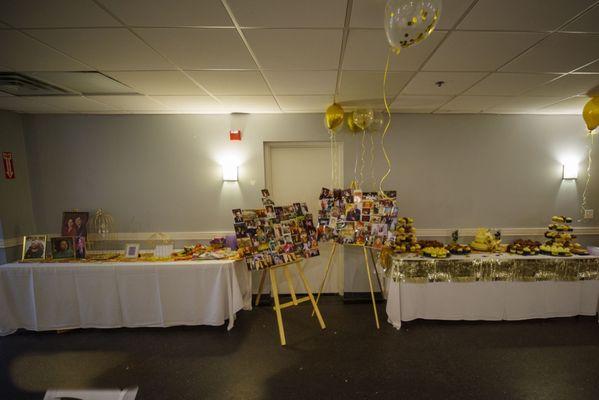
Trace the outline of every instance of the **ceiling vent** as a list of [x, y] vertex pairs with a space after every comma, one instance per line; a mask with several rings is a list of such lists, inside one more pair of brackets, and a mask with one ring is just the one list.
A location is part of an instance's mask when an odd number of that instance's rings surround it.
[[16, 73], [8, 72], [0, 72], [0, 91], [17, 96], [34, 96], [59, 95], [72, 94], [69, 91], [31, 77]]

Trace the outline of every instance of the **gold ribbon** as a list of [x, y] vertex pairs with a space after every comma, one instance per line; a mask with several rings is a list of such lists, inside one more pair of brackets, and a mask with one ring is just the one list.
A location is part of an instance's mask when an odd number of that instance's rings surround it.
[[364, 180], [363, 175], [364, 177], [364, 166], [365, 162], [364, 161], [366, 149], [365, 146], [365, 134], [366, 136], [365, 130], [362, 131], [361, 146], [360, 167], [360, 172], [359, 189], [363, 188], [363, 184]]
[[386, 179], [391, 173], [391, 162], [389, 158], [384, 144], [384, 140], [388, 131], [389, 127], [391, 123], [391, 114], [388, 102], [387, 101], [386, 88], [388, 72], [390, 61], [391, 47], [388, 52], [387, 57], [384, 73], [383, 86], [383, 97], [386, 113], [387, 111], [387, 121], [383, 132], [381, 138], [381, 146], [384, 157], [387, 163], [388, 168], [386, 173], [381, 177], [379, 184], [379, 191], [382, 198], [388, 198], [383, 189], [383, 184]]
[[590, 131], [588, 135], [590, 138], [590, 142], [587, 147], [588, 147], [587, 171], [587, 176], [584, 189], [582, 196], [581, 211], [582, 217], [584, 218], [585, 211], [587, 210], [587, 193], [591, 178], [592, 153], [593, 143], [594, 134]]

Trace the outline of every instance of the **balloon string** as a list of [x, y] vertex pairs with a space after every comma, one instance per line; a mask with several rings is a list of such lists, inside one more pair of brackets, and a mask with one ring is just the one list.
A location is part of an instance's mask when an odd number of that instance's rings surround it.
[[365, 161], [364, 161], [366, 149], [365, 146], [365, 130], [362, 131], [361, 146], [361, 155], [360, 170], [360, 174], [359, 189], [362, 189], [364, 172], [364, 167]]
[[335, 173], [335, 169], [334, 150], [333, 151], [334, 143], [334, 133], [332, 129], [329, 130], [330, 140], [330, 147], [331, 167], [331, 183], [332, 187], [334, 187]]
[[388, 130], [391, 123], [391, 114], [386, 94], [386, 88], [389, 65], [390, 62], [391, 48], [388, 51], [386, 63], [384, 72], [383, 87], [383, 97], [386, 113], [387, 111], [387, 121], [383, 132], [381, 138], [381, 143], [382, 151], [388, 167], [387, 171], [382, 177], [379, 183], [379, 189], [380, 193], [383, 198], [388, 198], [384, 192], [383, 187], [384, 182], [391, 172], [391, 162], [388, 155], [384, 145], [384, 141]]
[[354, 161], [355, 159], [354, 168], [354, 182], [357, 182], [357, 176], [358, 156], [358, 142], [356, 138], [356, 136], [354, 133]]
[[371, 185], [376, 185], [375, 173], [374, 168], [374, 158], [375, 154], [374, 149], [374, 136], [375, 132], [371, 132], [370, 135], [370, 177]]
[[590, 139], [590, 143], [588, 146], [588, 150], [587, 173], [587, 177], [584, 190], [582, 196], [581, 213], [584, 219], [584, 214], [587, 209], [587, 196], [588, 188], [591, 178], [592, 153], [593, 143], [593, 133], [589, 132]]

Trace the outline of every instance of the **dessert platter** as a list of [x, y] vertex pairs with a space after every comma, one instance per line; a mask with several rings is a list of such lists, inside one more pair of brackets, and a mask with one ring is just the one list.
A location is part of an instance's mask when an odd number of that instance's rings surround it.
[[559, 216], [552, 216], [552, 223], [548, 225], [548, 229], [545, 233], [545, 237], [549, 240], [543, 245], [539, 247], [542, 254], [544, 254], [556, 257], [569, 257], [573, 255], [589, 255], [588, 250], [581, 245], [576, 239], [576, 235], [573, 234], [573, 229], [569, 224], [573, 221], [571, 217]]

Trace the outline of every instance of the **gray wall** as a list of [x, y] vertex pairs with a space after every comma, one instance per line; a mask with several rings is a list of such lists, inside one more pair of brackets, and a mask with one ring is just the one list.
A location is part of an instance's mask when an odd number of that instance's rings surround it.
[[[263, 141], [328, 140], [321, 114], [289, 114], [285, 115], [249, 115], [244, 117], [184, 115], [71, 116], [65, 115], [24, 116], [35, 218], [39, 232], [56, 232], [60, 224], [61, 212], [73, 208], [89, 210], [101, 207], [114, 215], [119, 232], [190, 231], [231, 230], [231, 208], [259, 206], [259, 190], [264, 184]], [[393, 162], [393, 171], [384, 187], [399, 190], [401, 214], [414, 217], [418, 228], [501, 227], [544, 227], [553, 213], [577, 216], [584, 180], [587, 142], [583, 120], [577, 116], [505, 115], [410, 115], [396, 114], [385, 143]], [[344, 176], [347, 183], [353, 178], [354, 143], [361, 138], [341, 133], [338, 138], [344, 141]], [[231, 155], [241, 161], [239, 183], [221, 182], [220, 161]], [[573, 156], [582, 162], [578, 181], [561, 181], [562, 159]], [[591, 185], [590, 208], [599, 208], [599, 180], [595, 178]], [[228, 135], [229, 128], [242, 128], [244, 135], [242, 142], [229, 142]], [[377, 145], [376, 175], [380, 175], [386, 168]], [[596, 226], [595, 221], [582, 221], [577, 225]]]
[[[0, 239], [9, 239], [21, 236], [35, 231], [35, 227], [32, 212], [32, 208], [26, 150], [22, 126], [22, 117], [18, 114], [0, 110], [0, 152], [12, 152], [15, 171], [15, 179], [9, 180], [5, 179], [3, 167], [0, 167]], [[14, 247], [9, 249], [0, 248], [0, 263], [14, 259], [20, 249]]]

